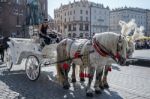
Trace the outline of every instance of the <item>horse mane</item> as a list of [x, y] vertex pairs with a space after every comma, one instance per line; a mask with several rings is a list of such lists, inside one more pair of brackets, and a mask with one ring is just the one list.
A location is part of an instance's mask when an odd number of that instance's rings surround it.
[[144, 36], [143, 30], [144, 32], [144, 27], [142, 26], [138, 27], [140, 28], [136, 27], [131, 39], [133, 41], [140, 39], [139, 38]]

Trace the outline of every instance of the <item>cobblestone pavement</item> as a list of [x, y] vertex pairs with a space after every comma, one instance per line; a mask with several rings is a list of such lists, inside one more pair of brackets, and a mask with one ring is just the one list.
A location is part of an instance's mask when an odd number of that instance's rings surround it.
[[134, 54], [133, 52], [133, 57], [136, 58], [137, 58], [150, 59], [150, 49], [144, 49], [140, 50], [135, 50]]
[[[71, 86], [70, 90], [63, 90], [61, 86], [56, 82], [56, 78], [55, 77], [56, 71], [54, 66], [50, 67], [43, 68], [42, 71], [40, 78], [36, 81], [35, 82], [29, 81], [29, 80], [26, 76], [22, 66], [14, 66], [12, 71], [11, 72], [7, 72], [4, 65], [0, 65], [0, 99], [88, 99], [85, 95], [85, 88], [86, 84], [81, 84], [78, 82], [75, 84], [71, 84]], [[150, 75], [149, 77], [150, 72], [150, 68], [146, 67], [133, 66], [125, 67], [118, 66], [114, 65], [113, 68], [112, 72], [109, 73], [109, 78], [108, 78], [110, 86], [109, 90], [104, 90], [101, 95], [96, 95], [96, 93], [92, 99], [150, 99]]]

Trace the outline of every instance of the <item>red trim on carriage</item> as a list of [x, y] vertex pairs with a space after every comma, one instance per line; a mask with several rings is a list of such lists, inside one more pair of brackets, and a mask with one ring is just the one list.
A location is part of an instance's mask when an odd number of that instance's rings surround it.
[[97, 42], [95, 38], [93, 41], [93, 46], [98, 53], [104, 57], [105, 57], [109, 54], [107, 52], [102, 49], [100, 43]]

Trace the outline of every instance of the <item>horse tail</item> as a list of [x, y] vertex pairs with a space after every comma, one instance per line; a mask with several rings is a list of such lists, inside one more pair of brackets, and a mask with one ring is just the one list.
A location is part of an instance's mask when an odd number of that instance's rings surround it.
[[[66, 50], [66, 46], [63, 44], [67, 41], [65, 40], [61, 42], [57, 45], [57, 59], [58, 63], [56, 65], [57, 74], [57, 78], [58, 82], [62, 84], [64, 81], [65, 80], [62, 72], [63, 72], [62, 67], [62, 63], [58, 62], [61, 61], [65, 59], [67, 54], [66, 51], [63, 50]], [[64, 43], [64, 41], [65, 41], [65, 42]]]

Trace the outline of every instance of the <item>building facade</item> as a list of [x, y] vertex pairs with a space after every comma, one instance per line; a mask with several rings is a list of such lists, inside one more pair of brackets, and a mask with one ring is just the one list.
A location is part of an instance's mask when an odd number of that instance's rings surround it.
[[146, 22], [146, 35], [149, 36], [150, 36], [150, 10], [146, 10], [146, 19], [147, 17]]
[[53, 20], [51, 16], [48, 16], [48, 21], [50, 29], [50, 30], [54, 30], [54, 18]]
[[98, 33], [105, 32], [109, 31], [109, 15], [110, 11], [108, 7], [106, 8], [101, 4], [91, 3], [91, 32], [94, 33]]
[[[31, 1], [29, 2], [31, 2], [36, 0], [0, 0], [0, 35], [6, 36], [21, 37], [26, 37], [28, 35], [27, 28], [29, 24], [28, 23], [29, 18], [32, 18], [27, 15], [29, 15], [28, 12], [28, 7], [27, 2]], [[38, 0], [39, 2], [40, 7], [44, 16], [47, 16], [47, 0]]]
[[119, 20], [124, 20], [122, 21], [128, 22], [132, 19], [135, 19], [135, 21], [138, 27], [140, 26], [144, 26], [145, 30], [146, 33], [147, 31], [147, 20], [146, 11], [145, 9], [135, 8], [130, 8], [124, 7], [126, 8], [119, 8], [115, 9], [110, 12], [110, 31], [113, 31], [119, 33], [121, 32], [121, 28], [119, 24]]
[[[60, 32], [66, 37], [70, 37], [85, 38], [89, 38], [89, 36], [96, 32], [100, 32], [101, 30], [105, 31], [106, 30], [107, 32], [106, 26], [108, 29], [109, 23], [105, 21], [104, 22], [105, 18], [108, 18], [107, 20], [109, 20], [109, 17], [104, 17], [106, 16], [101, 14], [103, 13], [99, 13], [98, 16], [96, 12], [95, 14], [94, 11], [100, 12], [104, 12], [104, 14], [106, 9], [108, 11], [107, 14], [108, 16], [109, 14], [109, 9], [104, 8], [101, 4], [98, 4], [84, 0], [77, 1], [73, 0], [75, 1], [73, 3], [69, 2], [69, 4], [65, 5], [61, 5], [59, 8], [54, 10], [54, 15], [55, 29], [59, 32]], [[97, 18], [96, 18], [92, 16], [97, 16]], [[96, 21], [99, 20], [98, 22]], [[106, 25], [107, 23], [107, 27]]]

